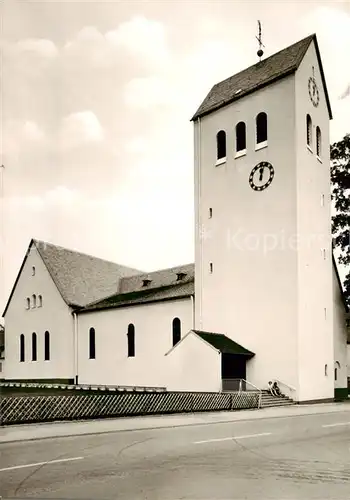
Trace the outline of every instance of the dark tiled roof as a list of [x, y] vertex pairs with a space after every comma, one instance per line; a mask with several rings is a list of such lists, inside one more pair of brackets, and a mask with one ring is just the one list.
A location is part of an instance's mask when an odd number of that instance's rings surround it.
[[68, 305], [77, 306], [84, 306], [94, 301], [110, 296], [118, 290], [121, 278], [135, 274], [140, 274], [142, 271], [130, 268], [108, 261], [38, 240], [32, 239], [30, 243], [6, 305], [3, 315], [5, 315], [25, 263], [32, 247], [36, 247], [62, 297]]
[[[194, 263], [183, 265], [147, 273], [139, 274], [121, 279], [118, 292], [103, 300], [88, 304], [83, 310], [87, 311], [125, 306], [179, 298], [182, 297], [187, 297], [194, 294]], [[146, 282], [146, 287], [143, 283]]]
[[194, 334], [195, 333], [222, 353], [225, 353], [241, 355], [248, 357], [253, 357], [255, 354], [238, 344], [223, 334], [209, 332], [205, 332], [198, 330], [193, 330]]
[[140, 273], [141, 271], [123, 266], [118, 264], [41, 241], [33, 240], [34, 244], [37, 249], [57, 287], [66, 303], [70, 305], [84, 306], [89, 303], [107, 297], [118, 290], [120, 284], [120, 280], [124, 277]]
[[120, 283], [119, 293], [124, 293], [137, 291], [143, 288], [143, 280], [149, 280], [149, 284], [147, 285], [147, 289], [153, 289], [175, 284], [177, 284], [177, 274], [183, 274], [184, 278], [182, 281], [194, 278], [194, 264], [192, 263], [186, 265], [178, 266], [148, 273], [139, 274], [134, 276], [123, 278]]
[[143, 288], [125, 293], [120, 293], [108, 298], [89, 305], [79, 311], [80, 312], [109, 309], [125, 306], [172, 300], [189, 297], [194, 294], [194, 278], [191, 277], [178, 282], [156, 288]]
[[330, 105], [328, 96], [317, 42], [316, 35], [311, 35], [290, 46], [223, 81], [213, 86], [193, 117], [192, 120], [205, 115], [247, 95], [279, 79], [295, 72], [298, 68], [311, 42], [314, 40], [327, 102], [330, 117], [332, 117]]

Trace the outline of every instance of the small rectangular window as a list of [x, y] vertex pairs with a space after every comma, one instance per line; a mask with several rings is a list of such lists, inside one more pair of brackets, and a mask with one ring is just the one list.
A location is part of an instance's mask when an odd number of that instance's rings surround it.
[[209, 208], [209, 218], [212, 218], [212, 208]]
[[214, 272], [213, 271], [213, 263], [211, 262], [210, 261], [209, 268], [210, 273]]

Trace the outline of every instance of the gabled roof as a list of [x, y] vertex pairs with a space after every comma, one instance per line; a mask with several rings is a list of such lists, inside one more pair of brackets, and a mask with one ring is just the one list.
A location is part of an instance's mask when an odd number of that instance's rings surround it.
[[84, 306], [87, 304], [111, 295], [119, 288], [121, 278], [135, 274], [140, 274], [142, 271], [127, 267], [79, 252], [38, 240], [32, 239], [29, 246], [4, 311], [3, 315], [4, 317], [23, 268], [32, 248], [36, 248], [62, 297], [67, 304], [71, 306]]
[[195, 120], [247, 95], [270, 84], [295, 72], [298, 68], [312, 41], [314, 40], [323, 85], [325, 93], [330, 119], [332, 118], [332, 113], [319, 50], [316, 35], [313, 34], [292, 45], [257, 63], [213, 86], [212, 88], [196, 112], [192, 119]]
[[[194, 292], [194, 264], [183, 265], [146, 274], [141, 274], [122, 279], [120, 285], [118, 293], [102, 300], [89, 304], [78, 312], [83, 312], [101, 310], [115, 308], [124, 306], [142, 304], [190, 297]], [[144, 281], [148, 282], [146, 286], [142, 285]]]
[[197, 330], [192, 330], [195, 334], [202, 338], [204, 341], [208, 343], [223, 354], [230, 354], [241, 355], [250, 358], [256, 355], [242, 346], [223, 334], [208, 332]]

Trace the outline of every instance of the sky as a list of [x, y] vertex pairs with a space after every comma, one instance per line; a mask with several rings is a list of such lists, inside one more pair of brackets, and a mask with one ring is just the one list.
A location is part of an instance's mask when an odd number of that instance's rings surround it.
[[1, 104], [0, 163], [5, 166], [1, 173], [0, 239], [1, 274], [0, 309], [4, 307], [31, 238], [37, 238], [139, 269], [148, 271], [194, 262], [193, 126], [190, 119], [212, 86], [216, 83], [257, 62], [257, 19], [261, 20], [266, 57], [313, 33], [317, 34], [334, 117], [331, 123], [331, 142], [339, 140], [350, 131], [350, 64], [350, 1], [161, 0], [145, 1], [34, 1], [1, 0]]

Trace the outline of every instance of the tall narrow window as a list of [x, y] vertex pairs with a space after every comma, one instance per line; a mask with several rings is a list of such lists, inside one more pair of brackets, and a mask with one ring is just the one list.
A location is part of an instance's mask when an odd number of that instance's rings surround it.
[[311, 118], [309, 114], [308, 113], [306, 119], [307, 137], [307, 145], [310, 147], [312, 147], [312, 122]]
[[20, 362], [24, 362], [25, 360], [25, 339], [24, 334], [21, 334], [20, 337]]
[[127, 337], [128, 343], [128, 357], [134, 357], [135, 355], [135, 328], [133, 324], [129, 324], [128, 327]]
[[317, 156], [320, 157], [321, 157], [321, 131], [319, 127], [317, 125], [316, 130], [316, 148]]
[[242, 151], [246, 149], [246, 126], [244, 122], [239, 122], [236, 126], [236, 152], [238, 152]]
[[175, 346], [181, 339], [181, 322], [179, 318], [174, 318], [172, 324], [172, 328], [173, 346]]
[[96, 357], [95, 335], [95, 330], [94, 328], [90, 328], [89, 333], [89, 359], [95, 359]]
[[211, 261], [209, 264], [209, 272], [212, 273], [213, 271], [213, 264]]
[[35, 266], [32, 266], [32, 276], [36, 275], [35, 274]]
[[30, 297], [26, 298], [27, 309], [30, 309], [30, 298], [28, 298]]
[[34, 293], [32, 296], [32, 308], [35, 308], [36, 306], [36, 296]]
[[37, 361], [37, 336], [35, 332], [33, 332], [32, 335], [32, 361]]
[[42, 307], [42, 297], [40, 294], [38, 297], [38, 307]]
[[257, 144], [268, 141], [267, 140], [267, 114], [264, 112], [262, 112], [257, 115], [256, 120], [256, 140]]
[[224, 159], [226, 156], [226, 135], [225, 131], [222, 130], [218, 132], [216, 137], [217, 141], [217, 160]]
[[47, 330], [45, 333], [44, 340], [44, 357], [45, 361], [50, 360], [50, 334]]

